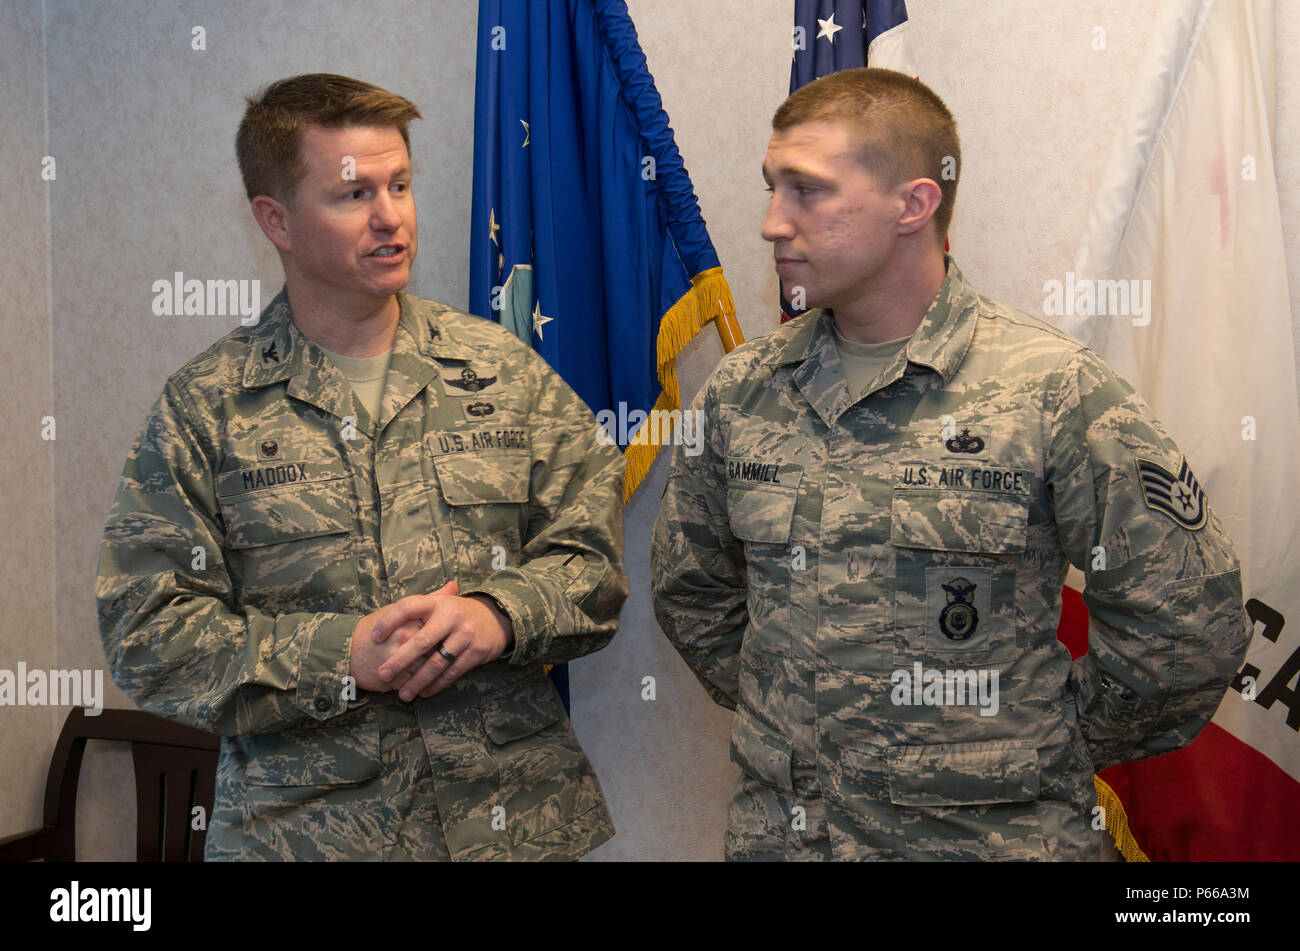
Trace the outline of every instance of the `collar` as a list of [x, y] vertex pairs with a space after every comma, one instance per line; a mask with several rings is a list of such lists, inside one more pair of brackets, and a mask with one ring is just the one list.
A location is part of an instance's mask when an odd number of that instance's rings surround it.
[[[256, 327], [249, 336], [249, 352], [244, 366], [243, 383], [246, 388], [258, 388], [306, 374], [329, 362], [319, 347], [314, 347], [293, 322], [285, 286], [263, 311]], [[470, 360], [476, 356], [476, 351], [455, 341], [436, 310], [423, 300], [399, 291], [399, 322], [393, 345], [393, 356], [396, 360], [400, 352], [439, 359]], [[312, 361], [312, 352], [319, 353], [319, 360]]]
[[[905, 348], [907, 361], [936, 371], [946, 385], [951, 380], [971, 346], [980, 296], [967, 282], [952, 257], [944, 253], [946, 275], [944, 281]], [[771, 366], [808, 363], [819, 366], [838, 361], [831, 311], [817, 309], [801, 319], [801, 324], [766, 362]]]

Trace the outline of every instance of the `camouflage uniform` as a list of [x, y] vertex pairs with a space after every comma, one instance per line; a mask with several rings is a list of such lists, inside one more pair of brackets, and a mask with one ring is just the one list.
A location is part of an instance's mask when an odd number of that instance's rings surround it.
[[[1209, 720], [1244, 654], [1248, 633], [1236, 555], [1171, 439], [1132, 390], [1089, 349], [1043, 322], [979, 297], [948, 258], [946, 281], [906, 347], [858, 399], [847, 392], [828, 313], [813, 312], [741, 347], [724, 359], [695, 401], [705, 414], [705, 450], [694, 458], [677, 451], [654, 532], [652, 566], [655, 609], [661, 626], [717, 702], [735, 710], [731, 756], [743, 771], [729, 808], [728, 858], [849, 859], [1070, 859], [1099, 857], [1105, 831], [1094, 828], [1094, 770], [1184, 747]], [[1056, 633], [1067, 561], [1086, 570], [1091, 651], [1074, 665]], [[999, 705], [973, 703], [968, 689], [982, 672]], [[957, 689], [927, 694], [932, 670]]]
[[[570, 660], [607, 644], [628, 588], [621, 562], [623, 461], [616, 448], [599, 445], [593, 415], [539, 356], [498, 325], [419, 298], [399, 294], [401, 312], [379, 419], [372, 419], [330, 360], [294, 326], [283, 291], [265, 310], [258, 325], [231, 333], [170, 378], [126, 463], [101, 550], [97, 591], [101, 631], [113, 678], [143, 709], [223, 735], [214, 813], [207, 838], [208, 858], [431, 859], [577, 858], [614, 834], [603, 795], [542, 664]], [[359, 617], [406, 595], [430, 593], [454, 578], [462, 595], [482, 591], [496, 600], [514, 624], [514, 648], [433, 697], [405, 704], [393, 693], [346, 692], [351, 634]]]

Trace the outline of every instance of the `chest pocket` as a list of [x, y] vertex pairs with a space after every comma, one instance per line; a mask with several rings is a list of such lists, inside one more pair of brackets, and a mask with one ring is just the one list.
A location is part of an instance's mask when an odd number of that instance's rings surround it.
[[[777, 466], [756, 468], [754, 472], [781, 481], [767, 482], [736, 478], [729, 479], [727, 497], [728, 518], [732, 534], [745, 542], [749, 625], [743, 641], [742, 693], [752, 676], [762, 679], [761, 667], [767, 655], [786, 656], [790, 651], [794, 572], [791, 537], [802, 467], [782, 464], [777, 475]], [[746, 472], [734, 467], [744, 464], [728, 461], [729, 471]]]
[[1016, 602], [1017, 566], [1025, 549], [1029, 509], [1029, 494], [922, 488], [895, 488], [892, 501], [890, 544], [895, 554], [895, 662], [900, 665], [960, 663], [971, 666], [1001, 666], [1014, 659], [1017, 639]]
[[458, 582], [462, 588], [480, 581], [493, 571], [520, 565], [523, 534], [526, 528], [527, 506], [530, 496], [531, 454], [526, 450], [490, 450], [439, 455], [433, 459], [439, 489], [436, 501], [441, 500], [444, 517], [434, 519], [446, 536], [442, 539], [444, 551], [454, 551]]
[[771, 464], [765, 465], [728, 458], [729, 475], [727, 495], [728, 516], [732, 534], [737, 538], [750, 543], [786, 545], [789, 541], [802, 471], [802, 466]]
[[357, 567], [351, 546], [353, 515], [351, 482], [341, 471], [319, 467], [313, 479], [271, 486], [217, 498], [226, 530], [225, 539], [229, 568], [242, 595], [240, 601], [270, 613], [297, 611], [347, 611], [358, 587]]

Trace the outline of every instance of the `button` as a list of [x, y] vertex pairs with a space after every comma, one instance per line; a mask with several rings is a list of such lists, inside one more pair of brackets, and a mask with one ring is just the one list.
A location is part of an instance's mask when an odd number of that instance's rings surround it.
[[323, 712], [328, 711], [332, 706], [332, 702], [329, 697], [322, 695], [315, 698], [315, 706], [318, 711]]

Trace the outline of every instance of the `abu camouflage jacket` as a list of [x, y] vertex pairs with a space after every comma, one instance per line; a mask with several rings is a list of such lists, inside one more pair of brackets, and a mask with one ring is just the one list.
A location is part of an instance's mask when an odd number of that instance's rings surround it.
[[[233, 331], [170, 378], [128, 459], [103, 539], [97, 589], [101, 633], [113, 678], [145, 710], [223, 735], [216, 804], [208, 836], [208, 857], [379, 859], [387, 791], [399, 786], [380, 747], [394, 724], [420, 730], [431, 769], [430, 841], [409, 848], [419, 858], [577, 858], [613, 833], [599, 784], [542, 666], [597, 651], [611, 639], [628, 586], [621, 562], [623, 461], [616, 448], [598, 444], [593, 415], [539, 356], [498, 325], [404, 293], [381, 412], [373, 420], [331, 361], [294, 326], [283, 291], [253, 327]], [[394, 693], [347, 692], [351, 634], [359, 617], [406, 595], [430, 593], [454, 578], [462, 595], [481, 591], [495, 598], [514, 623], [514, 649], [431, 698], [403, 704]]]
[[[813, 312], [738, 348], [724, 359], [695, 400], [706, 430], [702, 455], [676, 452], [654, 533], [652, 564], [655, 611], [664, 631], [718, 702], [736, 709], [731, 754], [744, 772], [729, 811], [728, 854], [734, 858], [802, 855], [798, 814], [824, 816], [826, 858], [1076, 858], [1098, 856], [1105, 831], [1094, 827], [1094, 770], [1184, 747], [1210, 719], [1244, 653], [1248, 635], [1237, 559], [1221, 524], [1175, 445], [1141, 400], [1095, 353], [1042, 321], [979, 297], [949, 259], [946, 281], [906, 347], [861, 394], [848, 393], [827, 312]], [[1075, 664], [1056, 634], [1067, 562], [1084, 570], [1091, 625], [1089, 652]]]

